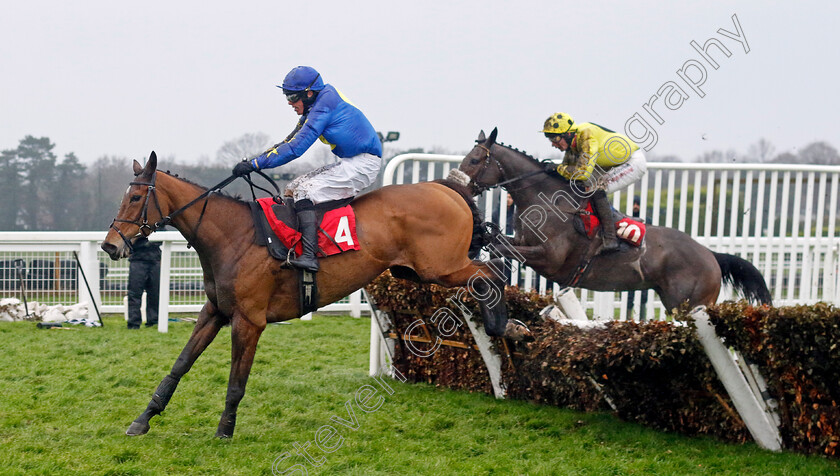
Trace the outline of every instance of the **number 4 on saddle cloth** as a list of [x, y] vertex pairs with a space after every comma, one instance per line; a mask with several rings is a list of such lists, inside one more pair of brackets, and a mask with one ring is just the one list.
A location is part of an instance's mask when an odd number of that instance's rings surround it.
[[[297, 229], [297, 219], [291, 197], [279, 203], [270, 197], [258, 199], [250, 204], [256, 227], [257, 244], [266, 246], [273, 257], [287, 262], [302, 253], [301, 233]], [[359, 250], [360, 246], [356, 233], [355, 213], [349, 203], [353, 198], [328, 202], [316, 205], [315, 209], [318, 215], [320, 224], [318, 236], [319, 257], [324, 257], [352, 250]]]
[[[616, 235], [631, 245], [638, 247], [642, 245], [646, 231], [646, 227], [644, 223], [628, 217], [613, 209], [613, 214], [616, 227]], [[575, 217], [574, 224], [576, 230], [580, 233], [585, 235], [590, 239], [594, 237], [600, 225], [600, 221], [593, 211], [591, 202], [589, 202], [585, 208]]]

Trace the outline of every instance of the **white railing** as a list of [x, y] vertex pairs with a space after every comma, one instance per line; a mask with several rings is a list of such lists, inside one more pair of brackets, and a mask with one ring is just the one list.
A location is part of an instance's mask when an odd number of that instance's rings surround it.
[[[650, 219], [652, 224], [680, 229], [714, 251], [734, 254], [750, 261], [763, 273], [777, 305], [806, 304], [821, 301], [840, 304], [840, 288], [838, 268], [840, 245], [837, 226], [838, 194], [840, 167], [834, 166], [767, 164], [714, 164], [648, 163], [648, 172], [639, 183], [613, 195], [613, 206], [631, 216], [634, 196], [640, 196], [642, 219]], [[464, 156], [425, 154], [403, 154], [392, 159], [385, 167], [383, 185], [428, 181], [446, 177], [452, 168], [457, 168]], [[615, 316], [623, 320], [628, 318], [628, 293], [594, 292], [580, 289], [575, 291], [585, 308], [600, 316]], [[502, 230], [510, 218], [506, 216], [506, 191], [497, 189], [478, 198], [478, 203], [486, 221], [492, 221], [495, 209]], [[544, 292], [549, 288], [560, 289], [525, 266], [512, 272], [511, 284]], [[663, 318], [665, 310], [653, 291], [647, 291], [646, 315], [650, 318]], [[638, 316], [642, 290], [635, 293], [635, 307], [629, 317]], [[725, 289], [719, 300], [733, 298], [731, 290]]]
[[[50, 304], [74, 304], [80, 302], [88, 303], [89, 315], [95, 319], [94, 307], [89, 304], [93, 301], [101, 313], [123, 313], [128, 279], [128, 260], [112, 261], [99, 247], [106, 234], [105, 232], [0, 232], [0, 297], [20, 297], [19, 282], [15, 261], [22, 260], [25, 273], [24, 282], [27, 300]], [[167, 332], [169, 313], [197, 313], [206, 301], [203, 284], [201, 267], [196, 252], [187, 247], [187, 242], [176, 230], [150, 234], [150, 240], [162, 242], [159, 318], [159, 331]], [[343, 312], [358, 317], [370, 308], [363, 300], [361, 290], [342, 300], [321, 308], [319, 312]], [[82, 280], [76, 269], [75, 252], [87, 281]]]
[[[702, 164], [650, 163], [646, 174], [638, 185], [613, 195], [613, 205], [630, 215], [633, 195], [641, 196], [641, 219], [649, 218], [653, 224], [679, 228], [715, 251], [736, 254], [752, 262], [763, 272], [777, 305], [804, 304], [820, 301], [840, 304], [838, 216], [838, 187], [840, 183], [840, 167], [748, 164]], [[69, 304], [92, 301], [83, 282], [78, 279], [73, 251], [78, 255], [96, 303], [102, 313], [122, 313], [128, 272], [128, 261], [113, 262], [99, 248], [105, 232], [0, 232], [0, 298], [19, 295], [14, 260], [21, 259], [26, 264], [28, 299], [43, 302]], [[163, 242], [160, 325], [165, 332], [169, 312], [197, 312], [206, 300], [197, 256], [177, 231], [153, 233], [151, 239]], [[462, 156], [423, 154], [406, 154], [393, 158], [385, 167], [383, 184], [412, 183], [443, 178], [462, 161]], [[596, 314], [628, 319], [627, 305], [628, 293], [605, 293], [575, 290], [585, 308]], [[498, 220], [503, 229], [508, 219], [505, 206], [506, 192], [499, 189], [478, 198], [486, 220], [491, 222], [494, 208], [500, 210]], [[512, 273], [511, 284], [542, 291], [558, 287], [525, 267]], [[359, 291], [318, 311], [347, 312], [355, 316], [370, 310]], [[647, 291], [646, 316], [660, 319], [665, 311], [653, 292]], [[640, 312], [641, 292], [636, 291], [632, 317]], [[721, 299], [732, 297], [727, 290]]]

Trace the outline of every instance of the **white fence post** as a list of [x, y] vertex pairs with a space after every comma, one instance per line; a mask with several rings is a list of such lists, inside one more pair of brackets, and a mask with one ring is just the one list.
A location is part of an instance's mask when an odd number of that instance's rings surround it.
[[80, 243], [79, 261], [87, 281], [90, 291], [90, 295], [87, 288], [83, 282], [84, 279], [80, 272], [77, 277], [79, 302], [88, 302], [88, 318], [98, 320], [96, 313], [96, 309], [102, 310], [99, 280], [99, 264], [96, 251], [97, 242], [91, 241], [84, 241]]
[[361, 318], [362, 303], [362, 298], [361, 300], [362, 293], [360, 289], [350, 294], [349, 298], [350, 308], [350, 313], [351, 317], [356, 318]]
[[369, 368], [369, 375], [374, 376], [384, 364], [385, 360], [382, 351], [382, 344], [384, 340], [382, 337], [374, 314], [376, 311], [372, 309], [370, 320], [371, 320], [370, 337]]
[[477, 327], [473, 321], [475, 315], [463, 316], [475, 340], [480, 354], [487, 368], [495, 398], [500, 399], [504, 399], [506, 394], [506, 389], [501, 379], [501, 357], [494, 347], [490, 338], [485, 332], [483, 327]]
[[161, 249], [161, 263], [158, 322], [158, 331], [164, 333], [168, 332], [169, 307], [170, 297], [170, 283], [172, 248], [172, 243], [168, 241], [163, 241]]
[[696, 323], [698, 337], [718, 376], [728, 393], [736, 409], [753, 437], [759, 446], [772, 451], [781, 451], [782, 441], [777, 425], [770, 415], [765, 412], [765, 406], [760, 403], [758, 399], [763, 397], [754, 393], [733, 357], [716, 334], [713, 326], [710, 322], [704, 306], [700, 306], [690, 312]]
[[568, 318], [575, 320], [584, 321], [588, 320], [586, 313], [579, 300], [574, 293], [572, 288], [566, 288], [554, 296], [554, 301]]

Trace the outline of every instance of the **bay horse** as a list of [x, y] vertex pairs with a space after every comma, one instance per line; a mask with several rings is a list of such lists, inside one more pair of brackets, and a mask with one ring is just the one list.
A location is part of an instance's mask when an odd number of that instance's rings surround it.
[[506, 189], [520, 211], [512, 242], [499, 235], [499, 246], [492, 247], [502, 256], [521, 261], [545, 277], [565, 286], [575, 280], [574, 286], [597, 291], [626, 291], [654, 289], [669, 312], [686, 302], [691, 307], [714, 304], [718, 298], [722, 280], [730, 284], [752, 302], [771, 304], [771, 295], [761, 274], [750, 262], [733, 255], [713, 252], [679, 230], [649, 225], [642, 246], [592, 257], [585, 268], [585, 257], [597, 252], [600, 239], [591, 240], [574, 230], [573, 219], [586, 205], [587, 197], [576, 184], [559, 176], [547, 173], [546, 164], [508, 146], [496, 142], [497, 129], [487, 137], [481, 132], [474, 147], [461, 162], [459, 170], [467, 175], [474, 195], [500, 184]]
[[[148, 433], [150, 419], [165, 409], [179, 382], [224, 325], [231, 324], [232, 360], [226, 399], [216, 437], [231, 437], [234, 431], [237, 408], [243, 397], [259, 339], [267, 324], [301, 317], [297, 270], [281, 268], [282, 262], [271, 258], [266, 248], [255, 244], [255, 226], [247, 203], [226, 195], [212, 193], [200, 186], [157, 169], [157, 155], [153, 151], [144, 167], [134, 160], [135, 179], [131, 181], [101, 248], [114, 260], [128, 256], [131, 247], [130, 241], [141, 235], [146, 236], [166, 224], [174, 225], [196, 250], [202, 267], [206, 300], [191, 336], [168, 374], [159, 385], [146, 409], [127, 429], [128, 436]], [[388, 268], [398, 277], [450, 287], [466, 286], [481, 304], [481, 313], [488, 335], [504, 335], [507, 321], [502, 282], [485, 263], [469, 260], [468, 253], [474, 232], [473, 208], [466, 202], [472, 198], [466, 188], [462, 194], [438, 182], [384, 187], [358, 197], [352, 203], [356, 215], [357, 235], [362, 249], [322, 259], [320, 271], [316, 275], [320, 307], [340, 299], [367, 284]], [[203, 201], [204, 206], [190, 206]]]

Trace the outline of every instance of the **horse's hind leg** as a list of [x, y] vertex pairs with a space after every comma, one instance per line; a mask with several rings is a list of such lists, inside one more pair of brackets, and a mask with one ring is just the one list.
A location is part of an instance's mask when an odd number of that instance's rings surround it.
[[232, 322], [232, 353], [231, 368], [225, 405], [215, 437], [226, 438], [232, 437], [235, 428], [237, 408], [244, 395], [247, 382], [252, 365], [258, 341], [265, 326], [257, 326], [241, 316], [235, 316]]
[[720, 293], [720, 281], [714, 276], [710, 278], [702, 274], [697, 276], [694, 282], [684, 283], [668, 283], [665, 286], [654, 288], [659, 296], [662, 303], [669, 313], [687, 303], [688, 308], [692, 309], [697, 306], [702, 305], [708, 306], [715, 303]]
[[177, 359], [170, 372], [159, 385], [145, 411], [131, 424], [125, 434], [132, 436], [145, 434], [150, 428], [149, 421], [152, 417], [161, 413], [166, 407], [176, 388], [181, 377], [186, 374], [199, 356], [213, 340], [222, 326], [227, 323], [226, 319], [219, 314], [215, 306], [209, 300], [201, 310], [195, 327], [187, 343]]

